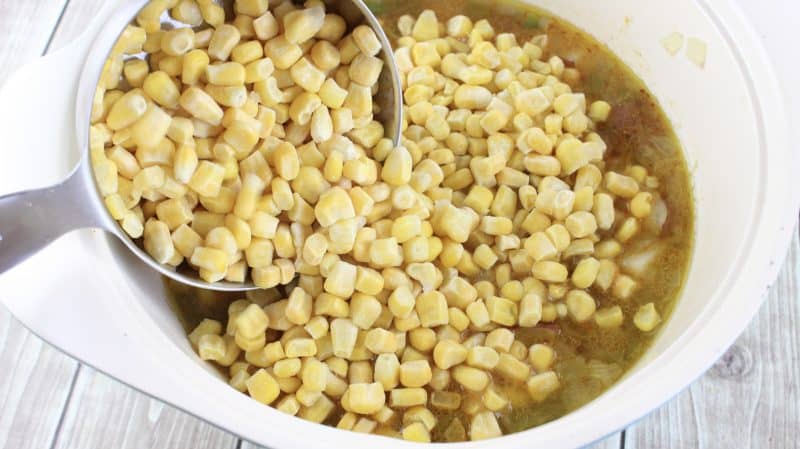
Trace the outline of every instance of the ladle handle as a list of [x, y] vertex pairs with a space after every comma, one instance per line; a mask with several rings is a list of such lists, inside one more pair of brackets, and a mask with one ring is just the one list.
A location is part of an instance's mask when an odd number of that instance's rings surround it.
[[0, 275], [16, 266], [66, 233], [76, 229], [98, 225], [95, 215], [87, 206], [89, 195], [96, 194], [87, 192], [87, 184], [80, 170], [76, 170], [68, 179], [54, 186], [10, 194], [0, 197]]

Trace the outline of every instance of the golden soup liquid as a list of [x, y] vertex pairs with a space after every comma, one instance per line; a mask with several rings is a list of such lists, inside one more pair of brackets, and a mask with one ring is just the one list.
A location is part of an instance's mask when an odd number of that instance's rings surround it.
[[[576, 67], [583, 76], [573, 90], [586, 93], [587, 103], [602, 99], [612, 104], [611, 116], [597, 130], [607, 144], [606, 163], [608, 169], [622, 171], [631, 164], [641, 165], [660, 180], [659, 192], [668, 212], [659, 233], [657, 225], [643, 226], [643, 231], [626, 244], [626, 254], [631, 252], [630, 248], [647, 248], [657, 245], [660, 249], [657, 258], [650, 266], [659, 267], [636, 277], [640, 285], [633, 297], [624, 301], [615, 299], [596, 289], [591, 292], [600, 308], [619, 304], [625, 315], [624, 325], [614, 329], [601, 329], [591, 321], [580, 325], [566, 318], [532, 328], [516, 329], [516, 337], [526, 344], [547, 343], [557, 351], [555, 369], [561, 380], [561, 388], [542, 403], [533, 403], [523, 384], [500, 386], [511, 400], [510, 407], [497, 413], [504, 434], [520, 431], [554, 420], [580, 407], [603, 393], [637, 362], [650, 345], [656, 332], [644, 333], [635, 327], [631, 319], [641, 305], [653, 302], [664, 322], [668, 319], [686, 277], [693, 247], [693, 204], [689, 174], [680, 145], [665, 114], [640, 79], [600, 42], [565, 21], [533, 7], [507, 2], [467, 0], [428, 1], [416, 0], [367, 0], [368, 5], [382, 21], [391, 41], [398, 37], [397, 18], [404, 14], [416, 16], [424, 9], [433, 9], [441, 22], [457, 14], [464, 14], [475, 20], [488, 17], [497, 32], [514, 32], [519, 43], [545, 32], [549, 39], [546, 57], [559, 55], [569, 67]], [[194, 290], [168, 282], [175, 308], [188, 332], [204, 318], [214, 318], [225, 322], [228, 303], [243, 296]], [[438, 422], [432, 433], [432, 441], [449, 441], [444, 433], [453, 417], [460, 417], [462, 422], [470, 422], [462, 412], [438, 413]], [[342, 411], [329, 418], [326, 423], [335, 425]]]

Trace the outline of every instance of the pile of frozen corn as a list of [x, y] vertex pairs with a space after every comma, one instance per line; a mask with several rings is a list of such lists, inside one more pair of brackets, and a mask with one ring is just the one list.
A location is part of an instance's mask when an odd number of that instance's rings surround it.
[[[620, 327], [626, 318], [618, 305], [598, 309], [592, 290], [625, 301], [637, 289], [637, 281], [614, 263], [651, 213], [659, 181], [637, 165], [620, 174], [604, 169], [605, 144], [594, 128], [608, 117], [611, 107], [601, 100], [587, 105], [584, 95], [571, 90], [581, 75], [556, 56], [546, 59], [547, 36], [519, 43], [513, 34], [497, 34], [488, 21], [456, 16], [442, 24], [432, 11], [399, 18], [395, 56], [404, 80], [405, 120], [403, 144], [395, 149], [374, 117], [372, 99], [382, 67], [379, 43], [373, 31], [363, 25], [348, 32], [344, 21], [314, 0], [299, 8], [289, 1], [236, 0], [236, 17], [226, 23], [224, 12], [210, 0], [152, 1], [123, 36], [107, 66], [98, 91], [92, 130], [92, 157], [99, 186], [112, 215], [159, 263], [192, 266], [208, 282], [252, 280], [263, 288], [282, 286], [231, 304], [227, 324], [205, 319], [189, 336], [202, 358], [230, 368], [230, 385], [281, 411], [346, 429], [430, 442], [438, 412], [462, 411], [467, 420], [453, 419], [443, 433], [449, 441], [494, 437], [503, 434], [495, 414], [508, 409], [513, 389], [526, 390], [532, 402], [542, 401], [559, 388], [553, 348], [539, 343], [529, 347], [515, 338], [514, 329], [564, 319], [604, 328]], [[651, 303], [630, 318], [643, 332], [653, 330], [661, 319]], [[167, 9], [173, 18], [193, 26], [209, 24], [203, 31], [161, 29], [160, 17]], [[129, 56], [145, 51], [147, 59]]]

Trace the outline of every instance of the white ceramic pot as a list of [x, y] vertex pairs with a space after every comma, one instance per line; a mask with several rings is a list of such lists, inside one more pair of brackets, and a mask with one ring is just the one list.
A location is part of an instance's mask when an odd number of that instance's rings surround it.
[[[798, 196], [790, 177], [800, 171], [796, 155], [790, 150], [782, 99], [766, 55], [742, 13], [727, 0], [616, 0], [612, 2], [587, 2], [583, 0], [534, 0], [536, 4], [576, 24], [610, 46], [650, 87], [675, 125], [693, 175], [697, 211], [695, 252], [686, 289], [673, 315], [641, 362], [608, 392], [577, 411], [548, 424], [496, 440], [452, 445], [456, 447], [530, 447], [571, 448], [585, 445], [618, 430], [664, 403], [707, 369], [746, 326], [759, 307], [784, 258], [798, 208]], [[195, 356], [178, 322], [165, 301], [161, 281], [117, 241], [96, 230], [71, 233], [0, 278], [0, 300], [34, 333], [71, 355], [129, 385], [256, 443], [277, 449], [323, 447], [419, 447], [411, 443], [342, 431], [306, 422], [264, 406], [231, 389], [219, 375]], [[0, 92], [0, 155], [0, 191], [7, 192], [53, 184], [69, 172], [87, 146], [89, 104], [102, 63], [115, 36], [143, 0], [107, 1], [95, 20], [75, 43], [20, 70]], [[681, 56], [671, 58], [660, 45], [661, 38], [675, 30], [708, 43], [708, 60], [703, 71]]]

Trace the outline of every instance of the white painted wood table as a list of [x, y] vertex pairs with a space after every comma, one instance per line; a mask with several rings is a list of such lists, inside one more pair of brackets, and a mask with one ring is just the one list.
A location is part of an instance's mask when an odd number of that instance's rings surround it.
[[[796, 234], [780, 277], [756, 319], [721, 360], [707, 374], [666, 405], [638, 423], [598, 444], [595, 448], [799, 448], [800, 440], [795, 434], [800, 426], [800, 340], [800, 240]], [[254, 447], [238, 438], [135, 391], [63, 355], [25, 330], [0, 306], [0, 449], [189, 448], [237, 449]], [[77, 35], [103, 0], [0, 0], [0, 85], [16, 66], [62, 46]], [[792, 24], [800, 23], [800, 6], [793, 0], [738, 0], [759, 29], [759, 33], [777, 65], [795, 123], [800, 119], [800, 67], [792, 43]], [[800, 129], [795, 134], [795, 142], [800, 138]]]

